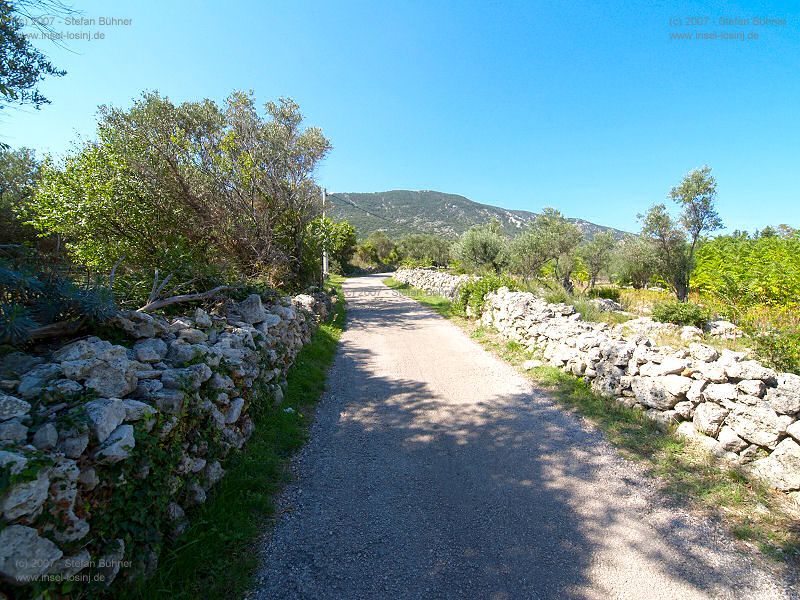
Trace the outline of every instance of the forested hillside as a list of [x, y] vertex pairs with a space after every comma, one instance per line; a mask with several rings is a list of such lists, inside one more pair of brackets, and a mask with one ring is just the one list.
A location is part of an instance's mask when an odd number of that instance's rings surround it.
[[[367, 237], [370, 233], [380, 230], [385, 232], [391, 237], [399, 237], [410, 234], [431, 233], [451, 238], [461, 234], [473, 226], [487, 223], [495, 219], [499, 220], [506, 235], [514, 236], [535, 219], [537, 213], [521, 210], [510, 210], [491, 205], [481, 204], [459, 195], [426, 190], [421, 191], [393, 190], [384, 192], [368, 193], [335, 193], [328, 196], [332, 206], [332, 217], [337, 220], [346, 220], [354, 226], [361, 237]], [[568, 220], [578, 226], [587, 239], [592, 239], [596, 233], [610, 231], [616, 239], [621, 239], [625, 232], [572, 217]]]

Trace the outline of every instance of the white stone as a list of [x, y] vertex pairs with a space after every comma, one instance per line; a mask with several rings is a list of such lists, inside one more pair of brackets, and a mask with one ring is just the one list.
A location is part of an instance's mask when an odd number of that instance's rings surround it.
[[135, 446], [134, 430], [132, 425], [128, 424], [123, 424], [114, 430], [97, 452], [96, 457], [98, 461], [103, 464], [113, 464], [129, 457], [131, 451]]
[[84, 405], [85, 410], [89, 423], [89, 427], [94, 436], [99, 443], [104, 442], [115, 429], [125, 420], [126, 414], [126, 409], [123, 401], [117, 398], [109, 398], [90, 401]]
[[778, 489], [784, 491], [800, 490], [800, 446], [793, 440], [787, 438], [782, 441], [768, 457], [755, 461], [752, 465], [753, 472], [758, 476], [766, 480], [769, 484]]
[[16, 583], [24, 584], [45, 573], [49, 570], [52, 564], [63, 556], [63, 552], [51, 541], [39, 536], [35, 529], [20, 525], [11, 525], [0, 531], [0, 575]]
[[25, 416], [31, 409], [31, 404], [16, 397], [4, 394], [0, 392], [0, 422], [8, 420], [17, 417]]
[[693, 421], [696, 429], [702, 433], [712, 437], [716, 437], [729, 411], [729, 410], [722, 407], [712, 402], [703, 402], [696, 407], [694, 412]]
[[778, 418], [778, 416], [767, 403], [763, 401], [754, 406], [740, 404], [734, 407], [726, 419], [726, 423], [742, 438], [756, 444], [769, 448], [775, 448], [782, 431], [785, 427]]

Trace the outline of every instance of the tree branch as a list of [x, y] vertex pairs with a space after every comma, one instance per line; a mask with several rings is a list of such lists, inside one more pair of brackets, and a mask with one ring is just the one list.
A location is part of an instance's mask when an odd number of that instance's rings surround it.
[[195, 301], [204, 300], [212, 297], [222, 291], [232, 289], [231, 286], [226, 286], [222, 285], [205, 292], [188, 294], [175, 296], [158, 300], [154, 300], [149, 302], [144, 306], [138, 309], [137, 312], [149, 312], [163, 308], [174, 304]]

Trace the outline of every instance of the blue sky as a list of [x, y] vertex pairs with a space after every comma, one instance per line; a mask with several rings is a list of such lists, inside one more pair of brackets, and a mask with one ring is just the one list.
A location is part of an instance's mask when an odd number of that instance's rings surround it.
[[[719, 210], [728, 229], [752, 229], [782, 222], [800, 226], [800, 11], [799, 2], [548, 1], [242, 2], [74, 2], [85, 18], [111, 17], [132, 19], [130, 26], [54, 26], [56, 30], [105, 34], [102, 40], [67, 42], [67, 51], [45, 41], [38, 44], [67, 75], [41, 86], [53, 103], [39, 110], [11, 109], [0, 112], [0, 136], [9, 144], [62, 154], [81, 138], [92, 138], [98, 104], [126, 106], [145, 89], [156, 89], [176, 101], [210, 98], [221, 101], [234, 89], [254, 90], [259, 102], [289, 95], [299, 102], [309, 124], [321, 126], [335, 147], [319, 172], [320, 182], [332, 191], [378, 191], [390, 189], [430, 189], [461, 194], [479, 202], [535, 211], [553, 205], [569, 216], [636, 231], [636, 214], [659, 202], [688, 170], [708, 163], [718, 180]], [[746, 40], [670, 39], [671, 33], [742, 33]], [[748, 26], [722, 26], [719, 18], [750, 19]], [[784, 25], [758, 25], [754, 18], [784, 19]], [[708, 18], [708, 23], [688, 24], [688, 18]]]

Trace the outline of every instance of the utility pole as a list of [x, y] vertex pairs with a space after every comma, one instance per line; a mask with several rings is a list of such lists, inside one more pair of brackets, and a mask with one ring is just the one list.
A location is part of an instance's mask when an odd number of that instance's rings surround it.
[[[328, 276], [329, 272], [327, 244], [329, 240], [325, 239], [323, 245], [322, 269], [323, 271], [323, 281]], [[322, 187], [322, 212], [323, 222], [324, 224], [325, 213], [326, 189]]]

